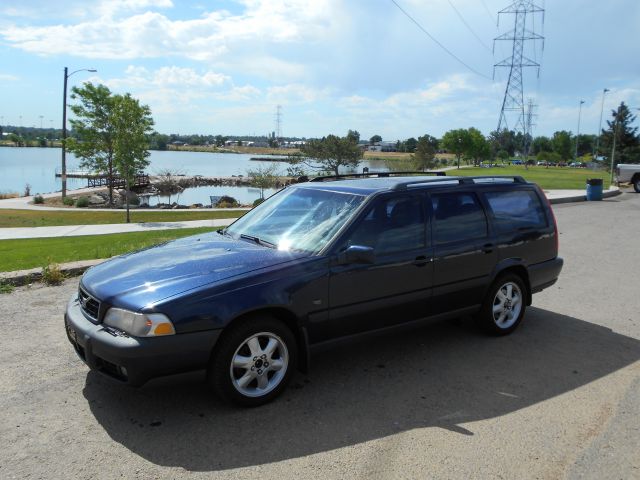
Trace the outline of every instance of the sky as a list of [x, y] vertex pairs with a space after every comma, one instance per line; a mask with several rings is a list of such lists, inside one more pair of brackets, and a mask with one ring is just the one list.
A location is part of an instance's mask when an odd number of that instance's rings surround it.
[[[61, 128], [64, 67], [70, 71], [95, 68], [97, 72], [78, 71], [69, 77], [69, 88], [87, 81], [105, 84], [115, 93], [130, 93], [151, 108], [156, 130], [162, 133], [244, 135], [265, 135], [275, 129], [276, 105], [281, 105], [282, 136], [315, 137], [358, 130], [364, 139], [377, 134], [391, 141], [428, 134], [438, 137], [450, 129], [476, 127], [486, 135], [497, 127], [509, 69], [492, 67], [511, 55], [511, 42], [493, 42], [493, 38], [513, 28], [513, 15], [497, 15], [511, 0], [395, 0], [326, 0], [225, 0], [221, 1], [141, 0], [26, 0], [0, 3], [0, 124]], [[558, 129], [576, 132], [580, 118], [580, 133], [597, 133], [604, 88], [610, 89], [604, 100], [604, 121], [621, 101], [640, 109], [640, 2], [636, 0], [537, 0], [546, 13], [530, 17], [527, 27], [546, 37], [544, 42], [526, 42], [525, 55], [542, 67], [524, 69], [524, 100], [534, 99], [533, 135], [550, 135]], [[433, 39], [396, 6], [400, 5]]]

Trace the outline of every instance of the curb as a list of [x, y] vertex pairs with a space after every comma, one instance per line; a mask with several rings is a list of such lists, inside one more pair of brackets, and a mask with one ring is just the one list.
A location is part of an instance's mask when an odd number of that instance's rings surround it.
[[[42, 268], [33, 268], [33, 269], [13, 271], [9, 272], [0, 272], [0, 283], [9, 284], [15, 286], [21, 286], [42, 280]], [[103, 262], [108, 259], [96, 259], [92, 260], [77, 261], [61, 264], [59, 266], [61, 272], [67, 277], [77, 276], [80, 275], [89, 268]]]
[[[550, 204], [559, 204], [577, 202], [587, 201], [586, 194], [582, 194], [584, 195], [580, 195], [569, 197], [565, 197], [553, 199], [550, 200]], [[610, 198], [619, 195], [623, 193], [620, 189], [616, 188], [617, 189], [609, 190], [603, 192], [603, 198]]]

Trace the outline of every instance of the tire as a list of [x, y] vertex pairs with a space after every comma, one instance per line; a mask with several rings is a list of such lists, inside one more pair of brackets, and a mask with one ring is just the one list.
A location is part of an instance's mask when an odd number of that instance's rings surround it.
[[633, 186], [636, 193], [640, 193], [640, 177], [636, 177], [632, 183], [633, 183]]
[[495, 335], [506, 335], [514, 331], [523, 319], [526, 307], [526, 288], [521, 276], [514, 274], [507, 274], [499, 277], [493, 283], [488, 292], [480, 312], [476, 318], [480, 326], [488, 333]]
[[255, 407], [269, 402], [280, 394], [290, 379], [295, 365], [297, 365], [297, 345], [294, 335], [287, 326], [271, 315], [260, 315], [246, 320], [233, 326], [221, 336], [212, 356], [208, 372], [208, 381], [218, 396], [226, 402], [246, 407]]

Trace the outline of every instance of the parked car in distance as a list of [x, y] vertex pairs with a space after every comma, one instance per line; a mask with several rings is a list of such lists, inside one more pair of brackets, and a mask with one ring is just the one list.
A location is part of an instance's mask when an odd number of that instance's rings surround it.
[[635, 192], [640, 193], [640, 164], [618, 164], [615, 169], [616, 181], [617, 185], [624, 184], [630, 184], [634, 187]]
[[354, 179], [322, 178], [284, 188], [226, 228], [113, 258], [84, 272], [77, 293], [69, 301], [65, 315], [66, 334], [78, 355], [89, 367], [120, 382], [136, 386], [158, 376], [205, 368], [208, 382], [223, 400], [246, 406], [256, 406], [274, 399], [284, 388], [296, 368], [307, 370], [311, 351], [319, 345], [345, 337], [430, 319], [443, 319], [472, 315], [489, 334], [506, 335], [518, 328], [534, 293], [555, 284], [564, 262], [558, 256], [558, 233], [552, 209], [539, 187], [518, 177], [393, 176], [387, 173]]

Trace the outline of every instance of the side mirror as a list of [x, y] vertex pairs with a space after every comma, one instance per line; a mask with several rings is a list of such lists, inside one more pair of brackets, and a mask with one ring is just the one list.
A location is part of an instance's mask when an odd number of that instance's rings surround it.
[[358, 264], [371, 264], [375, 263], [375, 256], [373, 248], [371, 247], [356, 245], [352, 245], [342, 252], [338, 253], [337, 262], [339, 265]]

